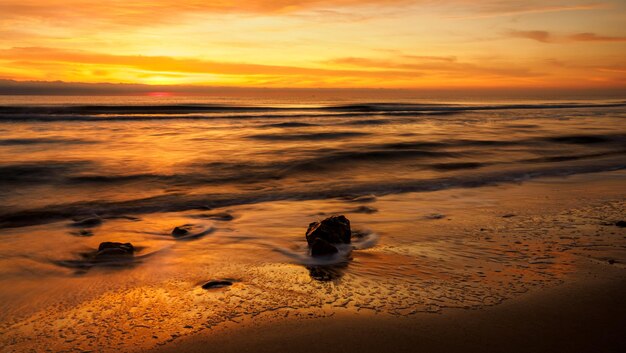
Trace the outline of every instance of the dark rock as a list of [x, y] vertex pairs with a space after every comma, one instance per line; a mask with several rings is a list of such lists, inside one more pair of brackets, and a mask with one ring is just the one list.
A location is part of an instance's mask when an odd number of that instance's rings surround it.
[[313, 245], [316, 239], [320, 239], [330, 244], [349, 244], [351, 236], [350, 222], [345, 216], [340, 215], [338, 216], [334, 216], [327, 218], [320, 222], [316, 222], [310, 223], [306, 233], [306, 240], [310, 247]]
[[338, 250], [335, 246], [324, 240], [320, 238], [316, 238], [310, 246], [310, 251], [312, 256], [323, 256], [337, 254]]
[[233, 282], [229, 280], [211, 280], [202, 285], [203, 290], [204, 289], [212, 289], [221, 288], [225, 287], [230, 286], [234, 283]]
[[608, 263], [612, 265], [613, 263], [614, 265], [616, 261], [614, 259], [610, 259], [609, 258]]
[[501, 217], [503, 218], [509, 218], [514, 217], [517, 215], [513, 214], [506, 214]]
[[182, 225], [184, 226], [179, 226], [174, 228], [171, 233], [174, 237], [179, 237], [187, 235], [191, 230], [192, 227], [189, 225]]
[[74, 227], [87, 228], [92, 228], [98, 226], [102, 224], [102, 219], [99, 217], [90, 217], [85, 219], [77, 220], [69, 225]]
[[615, 226], [623, 228], [626, 227], [626, 221], [622, 220], [615, 222]]
[[95, 259], [102, 259], [112, 257], [132, 257], [135, 250], [134, 246], [130, 243], [108, 242], [104, 242], [99, 245], [97, 252], [95, 254]]

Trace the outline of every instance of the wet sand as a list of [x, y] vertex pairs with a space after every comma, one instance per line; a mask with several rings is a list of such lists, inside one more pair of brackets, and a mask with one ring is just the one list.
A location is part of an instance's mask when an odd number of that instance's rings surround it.
[[[614, 224], [625, 216], [624, 170], [607, 173], [578, 175], [570, 178], [544, 178], [511, 185], [380, 196], [369, 199], [271, 202], [209, 211], [213, 213], [229, 212], [234, 218], [198, 219], [199, 211], [143, 215], [140, 221], [129, 219], [105, 219], [88, 238], [71, 235], [77, 229], [66, 222], [4, 230], [4, 252], [0, 258], [3, 290], [0, 299], [1, 352], [78, 352], [293, 351], [550, 351], [616, 351], [623, 343], [626, 248], [626, 231]], [[377, 240], [352, 252], [351, 260], [328, 280], [317, 280], [307, 261], [304, 231], [309, 220], [344, 211], [356, 229], [369, 229]], [[126, 267], [85, 269], [59, 265], [59, 260], [77, 259], [77, 254], [104, 241], [129, 241], [140, 247], [139, 256], [148, 255]], [[199, 238], [181, 242], [169, 235], [172, 226], [192, 222], [200, 229], [215, 229]], [[233, 279], [233, 286], [208, 290], [200, 288], [209, 279]], [[38, 240], [51, 238], [57, 242], [54, 248]], [[373, 213], [363, 212], [364, 207], [378, 210]]]
[[624, 352], [626, 348], [626, 326], [623, 321], [626, 316], [626, 278], [623, 268], [587, 261], [585, 268], [562, 284], [547, 289], [535, 290], [495, 306], [474, 310], [456, 309], [434, 314], [421, 313], [407, 317], [398, 317], [365, 313], [356, 314], [345, 311], [326, 318], [298, 319], [264, 322], [263, 317], [238, 324], [232, 324], [171, 343], [159, 349], [145, 351], [154, 353], [197, 352], [368, 352]]

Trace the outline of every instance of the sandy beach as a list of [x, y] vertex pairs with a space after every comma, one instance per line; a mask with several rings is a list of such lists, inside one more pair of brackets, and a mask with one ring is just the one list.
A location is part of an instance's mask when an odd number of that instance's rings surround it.
[[[0, 107], [0, 121], [7, 136], [0, 139], [2, 149], [0, 203], [0, 352], [66, 352], [133, 353], [157, 351], [384, 351], [618, 351], [622, 346], [626, 229], [617, 225], [626, 215], [624, 116], [624, 103], [605, 101], [569, 103], [542, 102], [474, 104], [379, 103], [365, 104], [253, 105], [248, 101], [216, 105], [193, 101], [168, 105], [147, 104], [145, 98], [129, 105], [125, 98], [108, 97], [89, 105], [53, 104], [57, 98], [47, 97], [37, 104]], [[341, 231], [315, 255], [315, 241], [306, 236], [310, 226], [340, 214]]]
[[[515, 211], [515, 219], [490, 223], [501, 230], [497, 236], [515, 238], [522, 232], [535, 231], [553, 235], [551, 239], [538, 239], [544, 246], [566, 242], [568, 249], [551, 246], [548, 258], [540, 268], [553, 277], [510, 295], [500, 303], [489, 305], [476, 305], [469, 308], [447, 308], [429, 313], [421, 312], [408, 315], [391, 315], [383, 310], [328, 308], [325, 316], [320, 317], [319, 313], [295, 315], [286, 308], [284, 316], [269, 312], [251, 318], [241, 317], [190, 336], [174, 340], [157, 349], [140, 350], [140, 352], [208, 352], [217, 349], [221, 352], [342, 352], [349, 351], [372, 352], [388, 351], [399, 352], [623, 352], [626, 347], [626, 327], [623, 323], [626, 312], [626, 233], [623, 228], [613, 227], [613, 220], [624, 212], [623, 195], [618, 187], [623, 174], [618, 173], [611, 182], [592, 182], [593, 177], [581, 177], [561, 183], [554, 180], [507, 188], [500, 191], [500, 210]], [[581, 209], [570, 208], [573, 202], [592, 205], [597, 201], [590, 200], [590, 189], [601, 199], [607, 197], [616, 201], [607, 203], [600, 202], [598, 208], [586, 206]], [[524, 194], [532, 195], [524, 207], [512, 208], [511, 200], [520, 200]], [[466, 227], [477, 227], [471, 220], [477, 215], [474, 209], [464, 219]], [[583, 188], [588, 191], [582, 200], [578, 191]], [[527, 224], [532, 219], [535, 229]], [[543, 218], [549, 223], [537, 222]]]
[[626, 312], [624, 297], [626, 293], [626, 280], [623, 268], [589, 262], [577, 274], [567, 278], [563, 284], [526, 293], [498, 305], [476, 310], [453, 309], [437, 314], [418, 314], [408, 317], [394, 317], [385, 315], [355, 314], [348, 311], [338, 311], [333, 316], [325, 318], [275, 320], [267, 322], [262, 317], [236, 324], [230, 324], [167, 344], [161, 348], [143, 351], [158, 353], [181, 352], [274, 352], [278, 350], [292, 352], [343, 352], [348, 351], [371, 352], [391, 351], [396, 352], [623, 352], [626, 348], [626, 329], [623, 323]]
[[[182, 263], [180, 253], [158, 255], [133, 269], [91, 269], [87, 274], [52, 276], [53, 285], [42, 287], [31, 279], [3, 289], [3, 296], [14, 303], [20, 314], [4, 305], [3, 312], [17, 319], [3, 324], [3, 352], [38, 351], [47, 346], [48, 351], [141, 352], [204, 352], [208, 351], [233, 352], [295, 351], [302, 352], [359, 350], [369, 352], [384, 350], [440, 352], [461, 351], [536, 351], [617, 352], [624, 347], [622, 318], [624, 314], [626, 233], [614, 223], [624, 215], [623, 171], [583, 175], [562, 179], [540, 179], [522, 184], [381, 197], [374, 203], [382, 211], [375, 214], [352, 214], [353, 224], [367, 223], [371, 229], [384, 229], [376, 246], [353, 251], [351, 262], [331, 281], [320, 281], [311, 276], [307, 267], [282, 260], [243, 261], [251, 254], [244, 247], [213, 237], [206, 250], [221, 244], [220, 255], [227, 249], [229, 256], [209, 256], [209, 266], [192, 265], [205, 260], [197, 256]], [[275, 214], [275, 220], [297, 214], [305, 214], [311, 203], [288, 203], [277, 207], [255, 206], [258, 213], [248, 224], [261, 233], [260, 220]], [[417, 233], [425, 235], [418, 242], [388, 239], [403, 231], [403, 215], [421, 216]], [[206, 290], [199, 287], [209, 278], [234, 278], [233, 286]], [[400, 211], [393, 213], [394, 222], [374, 220], [389, 207]], [[314, 209], [336, 210], [339, 204], [315, 203]], [[446, 218], [433, 220], [425, 210], [446, 213]], [[197, 253], [199, 244], [194, 241], [186, 251]], [[302, 237], [302, 227], [294, 225], [294, 237]], [[241, 216], [243, 209], [235, 208], [230, 211]], [[240, 219], [237, 227], [246, 228], [247, 223]], [[283, 226], [266, 224], [270, 231]], [[176, 271], [185, 265], [185, 275]]]

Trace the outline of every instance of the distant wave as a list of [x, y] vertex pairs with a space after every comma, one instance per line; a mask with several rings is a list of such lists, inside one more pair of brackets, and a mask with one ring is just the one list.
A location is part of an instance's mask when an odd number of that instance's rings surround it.
[[283, 118], [296, 115], [300, 117], [322, 117], [329, 116], [344, 117], [369, 115], [398, 116], [433, 115], [445, 115], [471, 111], [510, 110], [555, 109], [590, 108], [603, 108], [626, 107], [626, 101], [607, 103], [564, 103], [471, 105], [453, 104], [420, 104], [376, 103], [311, 107], [276, 107], [254, 106], [238, 106], [195, 104], [173, 105], [104, 105], [26, 106], [0, 106], [0, 121], [78, 121], [82, 120], [93, 121], [110, 121], [131, 119], [136, 120], [190, 119], [197, 120], [221, 118], [243, 119], [248, 118]]
[[75, 144], [84, 144], [95, 143], [92, 141], [81, 139], [54, 138], [10, 138], [8, 139], [0, 139], [0, 146], [13, 146], [28, 145], [51, 144], [58, 144], [62, 145]]
[[286, 134], [282, 133], [278, 134], [261, 134], [251, 135], [247, 137], [250, 138], [259, 140], [278, 141], [296, 141], [313, 140], [311, 141], [320, 140], [330, 140], [346, 138], [359, 137], [370, 135], [369, 133], [353, 131], [340, 131], [338, 132], [323, 132], [315, 133], [293, 134]]

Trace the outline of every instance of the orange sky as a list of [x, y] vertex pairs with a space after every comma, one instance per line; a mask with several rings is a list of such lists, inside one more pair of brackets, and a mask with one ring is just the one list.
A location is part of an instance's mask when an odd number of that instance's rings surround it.
[[403, 88], [510, 87], [626, 87], [626, 3], [622, 0], [599, 1], [555, 0], [532, 1], [406, 0], [292, 0], [262, 1], [140, 0], [0, 0], [0, 79], [87, 82], [275, 87], [388, 87]]

